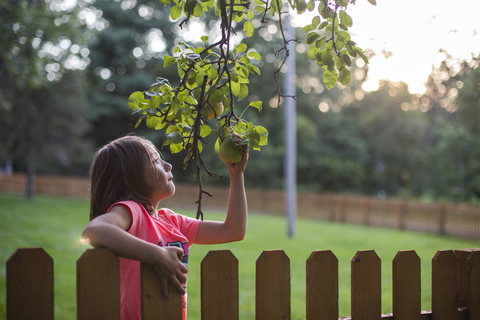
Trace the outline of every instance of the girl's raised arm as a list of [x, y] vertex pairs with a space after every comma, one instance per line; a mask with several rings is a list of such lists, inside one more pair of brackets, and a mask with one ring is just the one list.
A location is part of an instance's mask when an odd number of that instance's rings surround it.
[[248, 160], [248, 152], [245, 151], [243, 158], [239, 163], [233, 164], [227, 164], [230, 177], [230, 188], [228, 205], [226, 218], [223, 222], [219, 221], [204, 221], [200, 222], [195, 243], [200, 244], [217, 244], [243, 240], [246, 234], [247, 216], [248, 209], [244, 183], [244, 173]]

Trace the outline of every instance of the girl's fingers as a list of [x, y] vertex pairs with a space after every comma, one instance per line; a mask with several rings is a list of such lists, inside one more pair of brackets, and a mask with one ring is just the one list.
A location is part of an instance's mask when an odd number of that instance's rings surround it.
[[169, 298], [168, 291], [168, 281], [165, 279], [161, 279], [161, 287], [162, 293], [165, 299], [168, 299]]

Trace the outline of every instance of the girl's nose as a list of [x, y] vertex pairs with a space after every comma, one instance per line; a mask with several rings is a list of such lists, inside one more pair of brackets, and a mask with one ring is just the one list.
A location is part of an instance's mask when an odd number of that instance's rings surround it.
[[165, 161], [163, 161], [165, 170], [168, 172], [171, 171], [172, 167], [173, 166], [169, 163]]

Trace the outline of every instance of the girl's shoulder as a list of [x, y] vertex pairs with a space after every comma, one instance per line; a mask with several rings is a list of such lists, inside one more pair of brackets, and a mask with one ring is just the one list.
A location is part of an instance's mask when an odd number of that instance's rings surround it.
[[115, 206], [121, 205], [127, 207], [133, 215], [138, 214], [142, 214], [146, 213], [148, 214], [145, 209], [142, 205], [134, 201], [130, 200], [126, 200], [124, 201], [120, 201], [115, 203], [111, 206], [110, 207], [107, 212], [109, 211]]

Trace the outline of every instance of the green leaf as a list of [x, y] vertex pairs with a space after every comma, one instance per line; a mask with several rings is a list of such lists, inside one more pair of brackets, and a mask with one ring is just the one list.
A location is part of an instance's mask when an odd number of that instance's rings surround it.
[[200, 129], [200, 135], [201, 137], [205, 137], [207, 136], [211, 133], [212, 129], [210, 127], [206, 125], [202, 125]]
[[167, 138], [171, 143], [176, 144], [181, 143], [183, 140], [183, 135], [179, 132], [172, 132], [167, 134]]
[[244, 99], [248, 96], [248, 87], [247, 85], [242, 83], [241, 85], [240, 83], [240, 93], [238, 97], [238, 101], [240, 101]]
[[336, 72], [332, 72], [327, 70], [325, 70], [323, 76], [323, 81], [328, 90], [329, 90], [335, 86], [337, 82], [337, 76]]
[[172, 0], [161, 0], [161, 3], [165, 5], [168, 5], [174, 1]]
[[253, 36], [254, 32], [254, 28], [255, 30], [253, 23], [249, 20], [248, 20], [244, 23], [243, 30], [244, 31], [245, 31], [247, 37], [249, 37]]
[[181, 143], [174, 143], [170, 144], [170, 150], [172, 154], [179, 153], [183, 148], [183, 147]]
[[337, 37], [342, 40], [345, 41], [345, 42], [350, 40], [350, 34], [348, 32], [344, 31], [340, 31], [337, 33]]
[[163, 57], [164, 62], [163, 66], [165, 67], [163, 68], [167, 68], [174, 64], [176, 61], [176, 59], [168, 55]]
[[319, 30], [321, 30], [327, 26], [328, 25], [330, 24], [326, 21], [322, 22], [318, 27]]
[[203, 9], [200, 3], [197, 2], [194, 8], [193, 15], [195, 17], [202, 17], [203, 15]]
[[151, 129], [155, 129], [156, 126], [158, 122], [161, 122], [160, 118], [159, 118], [155, 116], [148, 116], [146, 122], [146, 124], [147, 128]]
[[295, 0], [297, 12], [300, 13], [306, 10], [307, 6], [307, 5], [305, 1], [306, 0]]
[[236, 82], [232, 82], [234, 81], [230, 82], [230, 84], [233, 95], [238, 97], [240, 93], [240, 85]]
[[311, 25], [315, 27], [319, 25], [320, 23], [320, 18], [319, 16], [315, 16], [312, 20], [312, 21]]
[[153, 110], [159, 107], [160, 104], [162, 100], [162, 97], [158, 95], [152, 97], [149, 104], [149, 107]]
[[158, 121], [157, 122], [157, 123], [154, 129], [156, 130], [160, 130], [164, 128], [166, 126], [167, 122], [162, 120]]
[[252, 102], [248, 105], [253, 107], [256, 108], [260, 113], [262, 110], [262, 106], [263, 102], [261, 101], [256, 101]]
[[346, 54], [342, 54], [342, 57], [347, 66], [350, 67], [351, 65], [351, 61], [350, 57]]
[[345, 86], [347, 86], [349, 84], [351, 77], [351, 73], [348, 69], [344, 69], [340, 74], [339, 78], [337, 79]]
[[315, 42], [319, 37], [320, 39], [320, 34], [316, 33], [317, 32], [313, 32], [309, 34], [308, 34], [306, 42], [307, 44], [311, 44]]
[[309, 24], [311, 25], [307, 25], [302, 28], [305, 32], [306, 33], [308, 33], [314, 30], [315, 30], [317, 25]]
[[340, 15], [340, 20], [342, 24], [348, 27], [351, 27], [353, 23], [352, 20], [352, 19], [344, 10], [340, 10], [339, 17]]
[[311, 0], [307, 3], [306, 7], [309, 12], [313, 11], [315, 7], [315, 0]]
[[135, 129], [138, 128], [141, 123], [143, 119], [144, 118], [146, 117], [140, 117], [137, 121], [135, 127]]
[[246, 66], [248, 69], [250, 73], [258, 73], [256, 74], [260, 75], [260, 70], [257, 66], [250, 64], [246, 64]]
[[196, 83], [200, 85], [201, 86], [203, 84], [205, 75], [206, 75], [206, 73], [202, 71], [199, 71], [196, 76]]
[[218, 76], [218, 72], [216, 68], [214, 67], [210, 67], [207, 71], [208, 77], [209, 75], [210, 80], [214, 81], [216, 80]]
[[240, 61], [244, 63], [245, 64], [246, 64], [250, 63], [250, 59], [246, 56], [245, 55], [240, 57]]
[[179, 19], [182, 13], [181, 8], [182, 7], [176, 6], [172, 6], [170, 11], [170, 15], [173, 20], [175, 20]]
[[236, 48], [236, 51], [239, 52], [243, 52], [247, 50], [247, 45], [243, 43], [239, 44]]
[[258, 52], [254, 51], [249, 51], [247, 55], [248, 57], [261, 61], [262, 59], [262, 57]]
[[372, 5], [376, 5], [376, 0], [368, 0], [368, 2], [372, 4]]
[[254, 131], [258, 133], [260, 136], [259, 144], [260, 146], [264, 146], [267, 145], [268, 141], [268, 131], [265, 127], [261, 126], [255, 126], [254, 129]]
[[321, 55], [320, 53], [321, 60], [323, 63], [323, 64], [327, 65], [333, 62], [333, 55], [331, 51], [327, 49], [323, 49], [325, 50], [322, 50]]
[[263, 13], [265, 12], [265, 7], [261, 6], [256, 6], [255, 8], [258, 12]]
[[325, 45], [325, 37], [323, 37], [319, 39], [315, 42], [315, 46], [320, 49], [321, 48]]
[[140, 108], [140, 104], [144, 99], [144, 95], [142, 92], [138, 91], [135, 91], [137, 92], [133, 92], [129, 97], [128, 102], [128, 107], [133, 111], [134, 111]]
[[202, 42], [205, 43], [208, 41], [209, 37], [204, 35], [204, 36], [201, 37]]
[[355, 47], [354, 49], [356, 53], [357, 52], [358, 53], [364, 62], [368, 64], [369, 63], [368, 59], [364, 54], [360, 48]]
[[317, 56], [320, 51], [316, 46], [312, 46], [308, 49], [307, 54], [310, 60], [316, 60], [317, 58]]
[[249, 10], [247, 12], [247, 19], [252, 20], [254, 18], [254, 14], [253, 11]]

